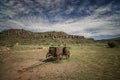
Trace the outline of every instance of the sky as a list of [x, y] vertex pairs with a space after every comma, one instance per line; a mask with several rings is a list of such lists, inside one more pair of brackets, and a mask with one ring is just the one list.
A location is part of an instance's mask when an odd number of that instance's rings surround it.
[[84, 36], [88, 38], [101, 39], [105, 39], [109, 38], [120, 37], [120, 0], [0, 0], [0, 31], [2, 31], [8, 29], [23, 29], [35, 32], [57, 31], [61, 31], [65, 32], [69, 34], [76, 35]]

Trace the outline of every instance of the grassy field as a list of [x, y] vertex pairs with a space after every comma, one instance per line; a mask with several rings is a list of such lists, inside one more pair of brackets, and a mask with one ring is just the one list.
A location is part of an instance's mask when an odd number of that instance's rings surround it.
[[4, 52], [0, 52], [0, 80], [120, 80], [120, 48], [107, 48], [106, 45], [102, 44], [83, 44], [81, 45], [68, 45], [72, 48], [70, 50], [71, 54], [70, 58], [67, 60], [65, 60], [65, 59], [58, 63], [52, 62], [43, 62], [44, 59], [45, 61], [45, 56], [48, 51], [48, 46], [30, 45], [21, 45], [14, 47], [9, 51]]

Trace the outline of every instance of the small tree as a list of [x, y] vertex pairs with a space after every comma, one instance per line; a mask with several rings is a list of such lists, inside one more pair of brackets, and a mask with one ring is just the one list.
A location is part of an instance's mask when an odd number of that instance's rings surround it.
[[110, 41], [106, 44], [108, 44], [108, 47], [112, 48], [117, 47], [117, 43], [113, 41]]

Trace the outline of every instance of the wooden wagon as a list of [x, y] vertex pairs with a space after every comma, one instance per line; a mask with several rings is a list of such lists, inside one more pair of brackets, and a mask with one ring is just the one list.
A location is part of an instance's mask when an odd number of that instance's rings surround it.
[[59, 60], [60, 60], [64, 57], [62, 56], [66, 56], [66, 58], [67, 60], [70, 56], [70, 50], [69, 52], [70, 47], [66, 47], [56, 46], [53, 46], [49, 47], [49, 49], [47, 55], [46, 53], [46, 58], [50, 57], [57, 58]]

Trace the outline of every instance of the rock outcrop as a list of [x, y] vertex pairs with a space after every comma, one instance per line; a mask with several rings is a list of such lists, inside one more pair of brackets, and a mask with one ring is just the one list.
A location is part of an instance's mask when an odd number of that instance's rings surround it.
[[78, 39], [84, 39], [84, 36], [74, 35], [70, 35], [64, 32], [58, 32], [54, 31], [48, 32], [32, 32], [21, 29], [11, 29], [1, 32], [4, 33], [8, 36], [14, 36], [15, 35], [16, 36], [25, 38], [30, 37], [37, 38], [35, 37], [40, 38], [54, 38], [52, 39], [59, 38], [65, 38]]

